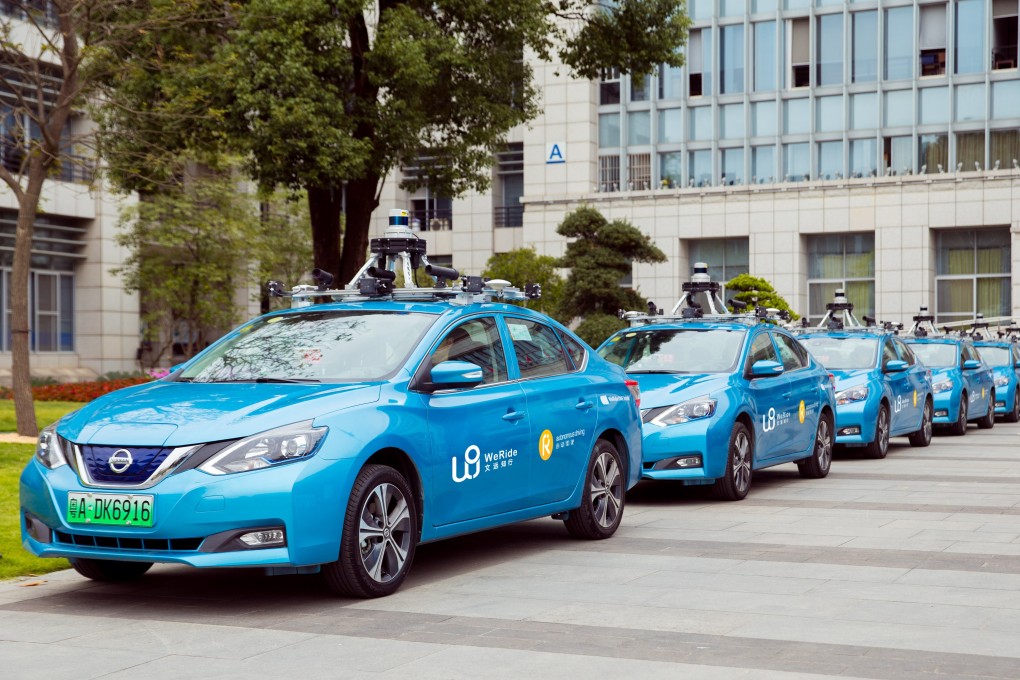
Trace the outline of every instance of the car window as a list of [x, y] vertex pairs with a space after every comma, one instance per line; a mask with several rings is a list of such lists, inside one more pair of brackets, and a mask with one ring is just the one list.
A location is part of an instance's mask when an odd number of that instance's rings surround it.
[[996, 366], [1001, 367], [1010, 365], [1011, 355], [1009, 348], [994, 346], [982, 346], [976, 348], [979, 354], [985, 362], [991, 366]]
[[962, 366], [962, 361], [971, 360], [977, 360], [978, 356], [971, 345], [965, 343], [962, 346], [962, 353], [961, 364]]
[[583, 368], [586, 356], [586, 352], [583, 346], [567, 334], [558, 331], [559, 338], [560, 337], [573, 364], [575, 370], [579, 370]]
[[748, 369], [755, 363], [762, 360], [779, 361], [776, 351], [768, 333], [761, 333], [753, 339], [748, 355], [747, 364]]
[[537, 322], [516, 318], [505, 318], [515, 352], [521, 379], [533, 378], [570, 372], [571, 368], [562, 345], [553, 329]]
[[891, 342], [886, 342], [883, 347], [882, 365], [883, 369], [887, 365], [889, 361], [898, 360], [897, 354]]
[[901, 360], [905, 361], [908, 365], [912, 366], [916, 364], [917, 358], [908, 346], [900, 340], [894, 338], [892, 341], [899, 353]]
[[1020, 349], [1016, 346], [1013, 347], [1013, 351], [1014, 361], [1016, 362], [1020, 362]]
[[807, 363], [797, 350], [796, 343], [793, 339], [781, 333], [775, 333], [774, 336], [785, 371], [793, 371], [805, 367]]
[[599, 349], [599, 354], [610, 362], [620, 365], [630, 373], [732, 373], [737, 366], [745, 335], [745, 330], [720, 328], [706, 329], [649, 328], [622, 332], [614, 336]]
[[451, 329], [438, 344], [430, 357], [431, 366], [434, 366], [445, 361], [465, 361], [479, 366], [483, 373], [483, 384], [505, 382], [508, 378], [504, 351], [494, 318], [488, 317], [470, 320]]
[[877, 361], [877, 338], [871, 337], [844, 337], [822, 335], [800, 339], [800, 344], [808, 349], [815, 358], [826, 368], [832, 370], [852, 370], [873, 368]]

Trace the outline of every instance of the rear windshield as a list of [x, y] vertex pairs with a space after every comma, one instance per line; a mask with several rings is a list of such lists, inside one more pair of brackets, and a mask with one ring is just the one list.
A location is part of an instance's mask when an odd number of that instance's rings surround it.
[[738, 362], [746, 331], [734, 329], [655, 329], [621, 332], [599, 350], [599, 354], [609, 361], [622, 366], [630, 373], [718, 373], [733, 372]]
[[877, 362], [878, 339], [862, 337], [807, 337], [799, 340], [825, 368], [832, 370], [843, 370], [866, 369], [875, 367]]
[[998, 367], [1011, 365], [1011, 352], [1009, 348], [992, 346], [978, 346], [976, 349], [981, 357], [987, 364]]
[[929, 367], [935, 368], [952, 367], [957, 365], [957, 357], [958, 345], [954, 343], [910, 343], [911, 348], [922, 363]]

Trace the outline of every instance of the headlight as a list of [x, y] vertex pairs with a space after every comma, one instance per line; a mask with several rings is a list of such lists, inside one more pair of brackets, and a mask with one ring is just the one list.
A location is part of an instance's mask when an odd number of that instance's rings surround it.
[[951, 390], [954, 384], [951, 379], [947, 379], [933, 383], [933, 393], [939, 393]]
[[41, 431], [38, 438], [35, 455], [38, 460], [48, 468], [54, 469], [67, 464], [66, 458], [62, 450], [59, 442], [59, 438], [55, 432], [56, 424], [51, 424]]
[[1005, 386], [1009, 384], [1009, 377], [1004, 375], [999, 375], [995, 377], [994, 383], [996, 387], [1000, 387]]
[[265, 432], [240, 440], [232, 444], [199, 467], [202, 471], [215, 475], [229, 474], [264, 468], [309, 457], [314, 453], [318, 445], [327, 432], [327, 428], [314, 428], [311, 421], [305, 421]]
[[673, 425], [711, 416], [715, 412], [716, 400], [703, 396], [685, 402], [671, 407], [650, 421], [653, 424], [661, 426]]
[[849, 403], [865, 400], [869, 393], [869, 387], [866, 385], [860, 385], [838, 392], [835, 396], [836, 405], [843, 405]]

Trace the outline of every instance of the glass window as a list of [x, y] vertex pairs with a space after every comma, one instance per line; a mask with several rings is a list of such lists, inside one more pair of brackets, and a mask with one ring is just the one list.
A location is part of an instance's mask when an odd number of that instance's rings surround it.
[[979, 170], [985, 167], [984, 159], [985, 155], [985, 136], [984, 131], [978, 132], [962, 132], [956, 133], [956, 160], [958, 164], [962, 163], [964, 171]]
[[688, 108], [690, 127], [690, 139], [700, 141], [707, 141], [713, 139], [712, 111], [711, 107], [707, 106]]
[[710, 28], [690, 30], [688, 39], [687, 60], [687, 67], [689, 75], [689, 95], [693, 97], [712, 94], [712, 36]]
[[743, 148], [736, 148], [734, 149], [726, 149], [721, 152], [722, 156], [722, 174], [726, 185], [739, 185], [744, 184], [743, 178], [744, 174], [744, 152]]
[[744, 91], [744, 55], [743, 24], [722, 26], [720, 32], [720, 93], [738, 93]]
[[986, 318], [1009, 316], [1011, 307], [1010, 288], [1010, 268], [1011, 250], [1009, 227], [972, 230], [937, 230], [936, 235], [936, 323], [974, 319], [977, 312], [983, 313]]
[[892, 338], [891, 341], [895, 346], [901, 359], [911, 366], [916, 364], [917, 360], [912, 350], [902, 341], [897, 338]]
[[872, 129], [878, 127], [877, 114], [877, 93], [862, 93], [860, 94], [851, 95], [851, 129], [857, 130], [866, 129]]
[[721, 8], [721, 16], [742, 16], [747, 10], [748, 0], [720, 0]]
[[776, 89], [776, 60], [777, 56], [776, 21], [754, 23], [754, 91], [770, 91]]
[[774, 12], [777, 8], [777, 0], [753, 0], [752, 4], [753, 12], [757, 13]]
[[910, 90], [898, 90], [885, 93], [885, 106], [884, 110], [885, 126], [889, 127], [906, 126], [912, 125], [914, 121], [913, 106], [913, 92]]
[[683, 141], [683, 131], [681, 113], [680, 108], [660, 110], [658, 113], [658, 143], [666, 144], [671, 143], [679, 143]]
[[877, 11], [853, 12], [852, 26], [853, 34], [852, 41], [853, 57], [851, 78], [853, 83], [872, 82], [877, 81], [877, 61], [878, 57], [877, 42]]
[[878, 170], [877, 157], [877, 144], [875, 139], [856, 139], [850, 141], [850, 176], [859, 178], [876, 175]]
[[823, 142], [818, 144], [818, 170], [817, 175], [819, 179], [832, 179], [842, 177], [843, 161], [843, 144], [839, 141], [832, 141], [830, 142]]
[[[689, 242], [689, 260], [692, 264], [696, 262], [705, 262], [708, 266], [708, 273], [712, 280], [724, 285], [738, 275], [749, 273], [749, 238], [718, 238], [693, 240]], [[725, 287], [720, 296], [726, 298]]]
[[940, 87], [938, 88], [923, 88], [919, 90], [919, 124], [938, 124], [948, 122], [949, 114], [948, 88]]
[[960, 85], [956, 87], [954, 92], [956, 121], [984, 120], [986, 116], [985, 111], [985, 86], [981, 83], [971, 85]]
[[628, 113], [628, 145], [647, 145], [651, 143], [650, 128], [650, 111], [638, 111]]
[[586, 358], [586, 351], [582, 345], [576, 341], [569, 335], [560, 331], [558, 334], [566, 349], [575, 370], [580, 370], [584, 366]]
[[775, 182], [776, 172], [776, 161], [775, 146], [770, 145], [768, 146], [757, 146], [752, 149], [752, 182], [760, 184], [768, 183], [770, 184]]
[[943, 76], [946, 72], [946, 49], [947, 43], [946, 36], [947, 30], [946, 23], [946, 4], [942, 3], [922, 5], [919, 9], [919, 72], [921, 77], [932, 76]]
[[689, 153], [689, 176], [692, 186], [713, 186], [712, 172], [711, 151], [707, 150], [698, 150]]
[[773, 101], [759, 102], [752, 104], [752, 124], [753, 128], [752, 133], [753, 136], [773, 136], [777, 134], [776, 113], [776, 103]]
[[874, 233], [862, 234], [813, 236], [808, 238], [808, 294], [809, 320], [819, 323], [826, 314], [826, 304], [831, 301], [836, 290], [841, 288], [845, 290], [848, 300], [854, 304], [854, 310], [859, 319], [863, 315], [874, 316], [875, 269], [874, 264]]
[[599, 354], [609, 361], [625, 368], [628, 373], [654, 372], [681, 373], [726, 373], [735, 370], [746, 332], [742, 329], [722, 329], [700, 330], [676, 329], [648, 329], [626, 334], [622, 339], [608, 344], [600, 349]]
[[600, 105], [620, 104], [620, 74], [619, 69], [606, 69], [603, 72], [600, 84], [600, 96], [599, 101]]
[[690, 9], [690, 18], [696, 21], [701, 20], [706, 20], [711, 19], [713, 11], [714, 0], [689, 0], [688, 5]]
[[1014, 168], [1020, 158], [1020, 130], [1014, 129], [1006, 130], [992, 130], [990, 134], [990, 161], [994, 168], [997, 162], [999, 167], [1005, 169]]
[[[913, 168], [913, 153], [912, 138], [905, 136], [889, 137], [884, 138], [883, 159], [883, 172], [888, 175], [890, 170], [892, 174], [905, 174]], [[930, 166], [935, 168], [938, 166]]]
[[754, 338], [748, 353], [747, 364], [747, 369], [751, 368], [753, 364], [759, 361], [778, 361], [779, 359], [769, 333], [763, 332]]
[[744, 117], [744, 108], [743, 104], [722, 105], [720, 108], [721, 132], [720, 137], [724, 139], [734, 139], [745, 137]]
[[660, 181], [661, 185], [667, 188], [673, 188], [681, 186], [682, 178], [682, 152], [670, 152], [660, 154]]
[[620, 113], [599, 114], [599, 147], [616, 147], [620, 146]]
[[484, 318], [466, 322], [452, 329], [435, 348], [430, 358], [431, 365], [434, 366], [445, 361], [465, 361], [479, 366], [482, 370], [484, 384], [503, 382], [507, 380], [506, 362], [502, 343], [494, 319]]
[[788, 10], [808, 8], [811, 4], [811, 0], [784, 0], [784, 8]]
[[658, 95], [660, 100], [672, 100], [681, 99], [683, 95], [683, 69], [664, 64], [660, 66], [658, 81]]
[[784, 174], [786, 181], [804, 181], [809, 179], [810, 163], [810, 148], [808, 143], [784, 144]]
[[60, 274], [60, 307], [59, 311], [60, 337], [60, 351], [70, 352], [74, 350], [74, 279], [72, 275]]
[[957, 0], [956, 7], [956, 15], [955, 38], [956, 42], [955, 55], [955, 73], [976, 73], [984, 70], [985, 54], [984, 42], [985, 34], [985, 10], [986, 0]]
[[631, 101], [638, 102], [647, 101], [649, 100], [650, 82], [651, 78], [648, 76], [642, 77], [640, 84], [638, 83], [636, 78], [632, 76], [630, 79], [631, 95]]
[[810, 130], [810, 100], [806, 98], [794, 99], [783, 101], [784, 113], [784, 134], [807, 134]]
[[818, 18], [818, 31], [816, 37], [817, 67], [817, 84], [821, 86], [843, 84], [843, 14], [826, 14]]
[[875, 367], [878, 339], [873, 337], [844, 337], [820, 335], [800, 339], [801, 344], [805, 346], [815, 359], [827, 369], [832, 370], [860, 370]]
[[841, 131], [845, 128], [844, 119], [844, 101], [842, 96], [816, 97], [816, 131]]
[[809, 18], [798, 18], [787, 21], [787, 45], [789, 62], [787, 87], [794, 88], [809, 87], [811, 83], [810, 24]]
[[773, 333], [773, 335], [785, 371], [794, 371], [806, 367], [806, 362], [802, 357], [796, 346], [796, 341], [781, 333]]
[[1020, 118], [1020, 80], [1011, 80], [992, 83], [992, 117], [997, 119]]
[[888, 8], [885, 17], [885, 52], [884, 79], [889, 80], [909, 79], [913, 77], [912, 66], [914, 61], [912, 40], [904, 38], [914, 34], [913, 17], [913, 6]]
[[948, 170], [948, 136], [945, 134], [935, 134], [933, 135], [920, 135], [918, 138], [918, 146], [919, 152], [918, 163], [918, 167], [926, 166], [929, 171], [936, 171], [939, 165]]
[[528, 379], [560, 374], [570, 371], [572, 367], [568, 362], [562, 345], [553, 329], [540, 323], [529, 320], [507, 317], [506, 321], [521, 378]]

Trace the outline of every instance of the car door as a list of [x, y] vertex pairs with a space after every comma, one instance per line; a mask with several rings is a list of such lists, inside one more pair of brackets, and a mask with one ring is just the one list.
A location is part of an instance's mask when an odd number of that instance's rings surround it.
[[550, 326], [532, 319], [506, 315], [504, 320], [515, 366], [525, 395], [531, 423], [531, 439], [523, 455], [529, 460], [531, 473], [527, 498], [527, 505], [540, 505], [567, 499], [586, 469], [594, 439], [598, 415], [598, 393], [587, 374], [575, 368], [555, 330]]
[[785, 405], [792, 401], [792, 395], [785, 397], [788, 387], [788, 378], [784, 375], [755, 377], [751, 377], [751, 368], [755, 362], [764, 360], [781, 362], [771, 335], [763, 330], [752, 338], [745, 364], [745, 375], [748, 379], [748, 391], [755, 410], [754, 436], [755, 444], [755, 462], [763, 461], [783, 455], [789, 452], [788, 431], [790, 415]]
[[813, 444], [820, 407], [819, 385], [820, 377], [818, 373], [809, 369], [810, 363], [806, 350], [790, 336], [778, 331], [773, 332], [778, 351], [784, 366], [784, 374], [788, 380], [786, 395], [786, 408], [791, 414], [788, 423], [788, 453], [802, 452], [808, 450]]
[[[968, 418], [975, 418], [984, 416], [988, 408], [988, 404], [994, 384], [991, 374], [991, 370], [978, 354], [971, 343], [963, 342], [961, 348], [961, 369], [968, 387], [970, 398]], [[969, 370], [962, 368], [963, 362], [969, 360], [975, 360], [981, 363], [980, 368]]]
[[900, 359], [895, 347], [889, 338], [882, 338], [881, 343], [881, 358], [879, 366], [882, 373], [882, 380], [888, 389], [888, 395], [890, 403], [890, 418], [889, 427], [890, 433], [902, 431], [906, 427], [910, 414], [904, 411], [911, 401], [909, 394], [909, 381], [906, 372], [891, 372], [886, 369], [890, 361], [895, 361]]
[[908, 364], [908, 368], [904, 373], [909, 393], [904, 393], [904, 402], [902, 410], [904, 431], [913, 432], [920, 428], [923, 415], [924, 402], [929, 391], [927, 378], [928, 370], [918, 360], [911, 349], [903, 342], [897, 338], [891, 338], [890, 341], [897, 351], [899, 358]]
[[529, 457], [530, 424], [527, 414], [527, 403], [522, 385], [509, 380], [504, 344], [495, 317], [487, 316], [469, 319], [451, 328], [435, 346], [419, 370], [419, 374], [444, 360], [466, 361], [481, 366], [483, 373], [483, 383], [473, 388], [444, 390], [424, 395], [432, 455], [429, 473], [433, 493], [429, 507], [433, 523], [438, 526], [516, 510], [525, 507], [529, 484]]

